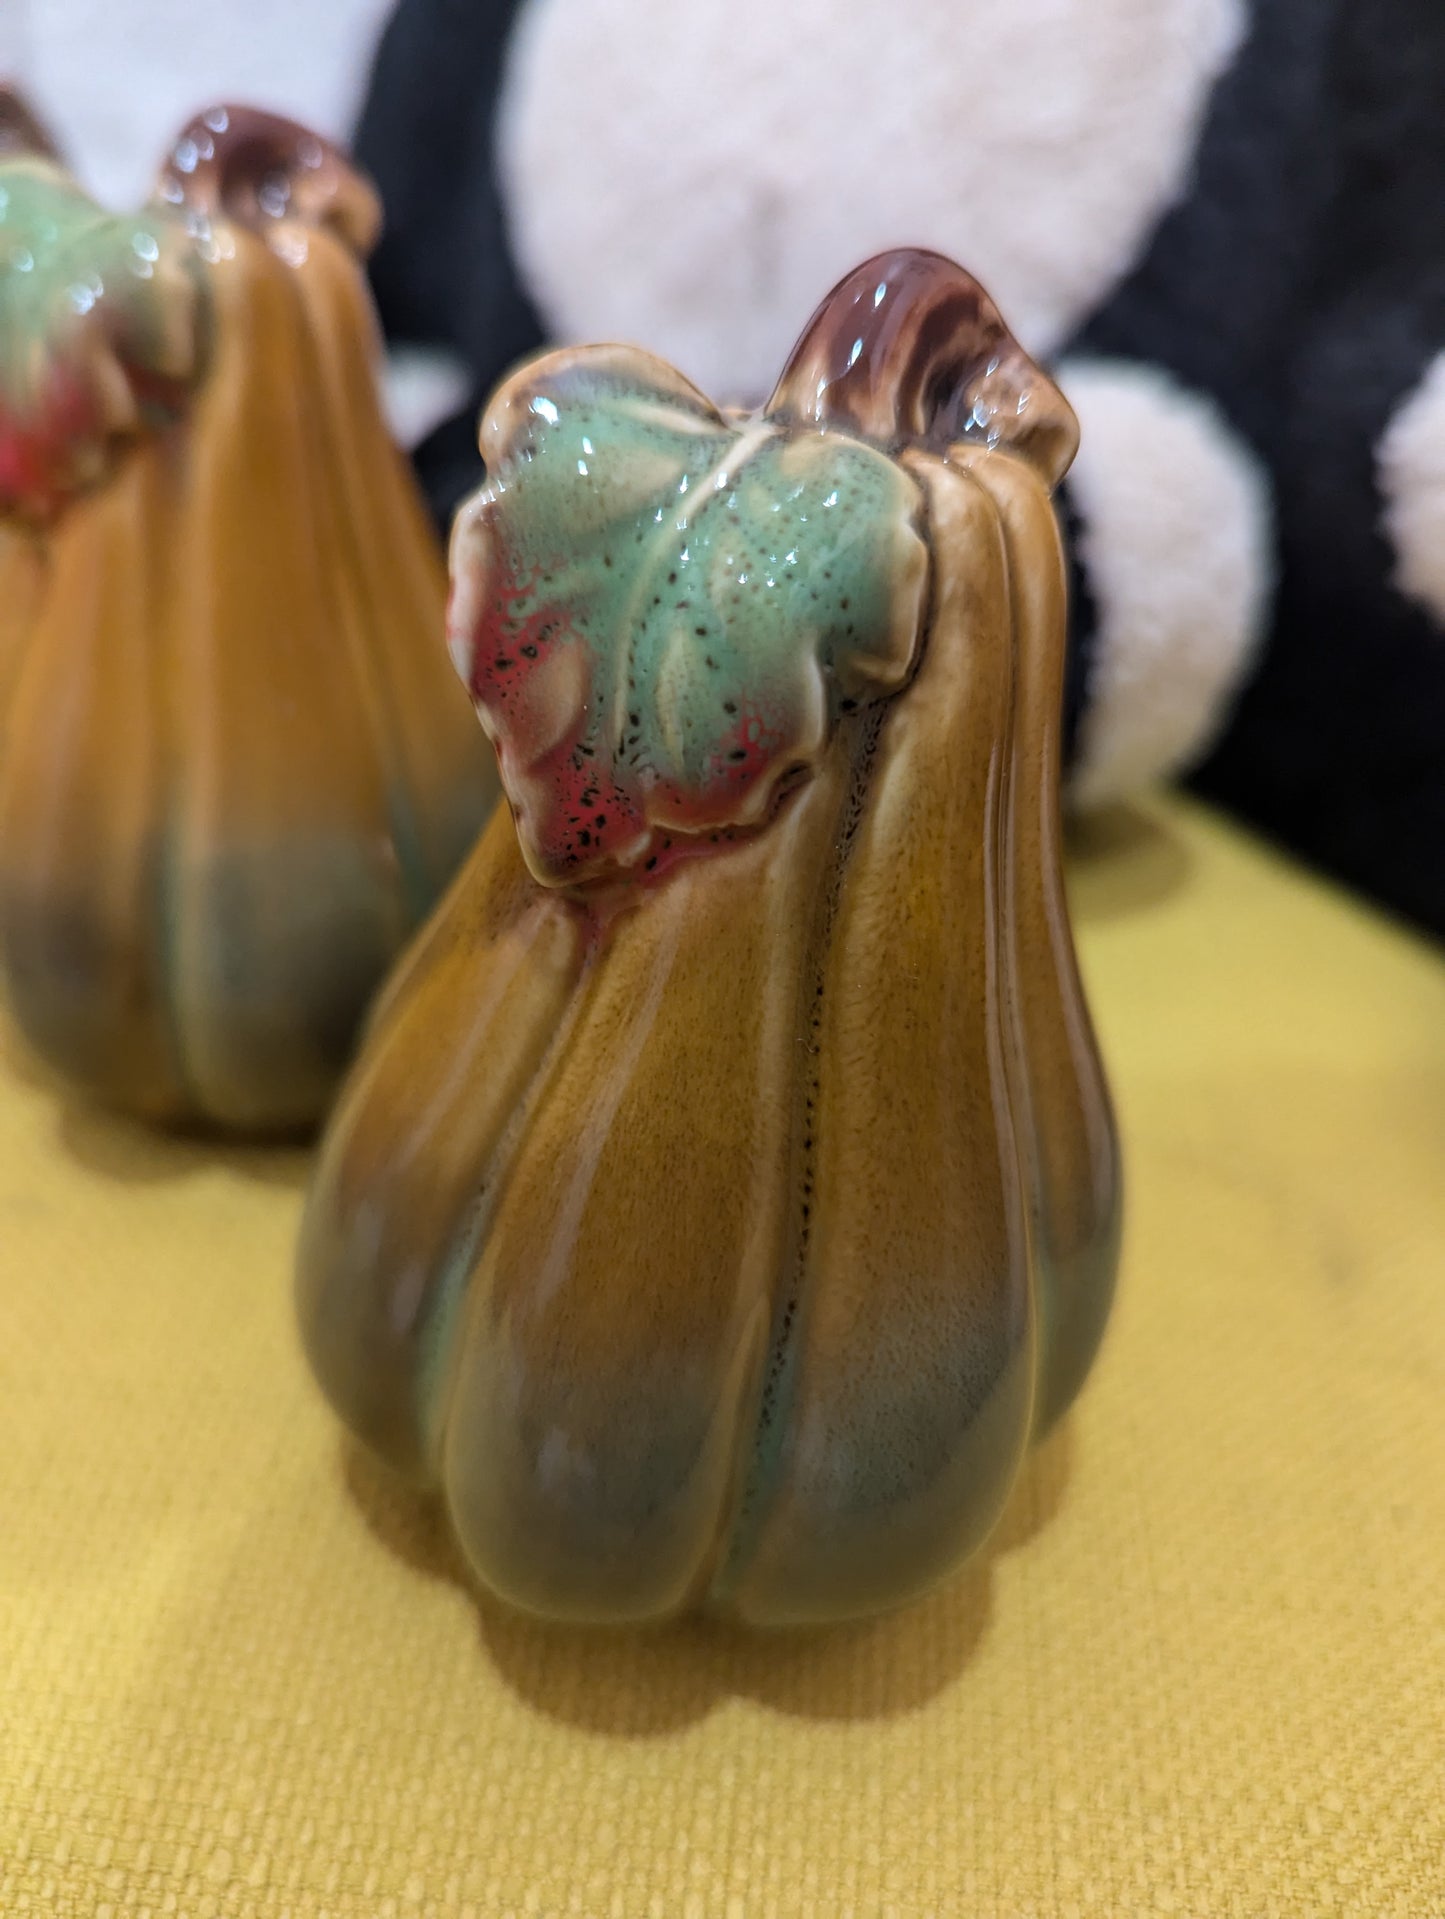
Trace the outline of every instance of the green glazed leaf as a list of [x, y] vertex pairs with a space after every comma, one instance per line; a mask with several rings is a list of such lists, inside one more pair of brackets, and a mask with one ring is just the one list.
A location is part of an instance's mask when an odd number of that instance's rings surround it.
[[555, 353], [525, 368], [502, 389], [482, 428], [490, 484], [458, 519], [453, 550], [452, 652], [496, 744], [528, 864], [544, 883], [576, 882], [616, 867], [654, 866], [679, 840], [757, 824], [769, 817], [782, 785], [814, 767], [841, 708], [892, 695], [913, 673], [928, 570], [916, 483], [883, 453], [846, 433], [784, 426], [765, 418], [730, 420], [663, 363], [634, 349], [594, 348]]
[[41, 518], [70, 494], [104, 475], [114, 444], [173, 416], [200, 367], [205, 310], [204, 272], [196, 248], [179, 217], [154, 207], [143, 214], [113, 215], [94, 205], [54, 162], [27, 156], [0, 163], [0, 508]]

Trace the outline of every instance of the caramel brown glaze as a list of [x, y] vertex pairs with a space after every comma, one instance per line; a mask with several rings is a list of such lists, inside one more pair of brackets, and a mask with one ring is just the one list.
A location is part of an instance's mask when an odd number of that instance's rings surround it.
[[[1064, 572], [1048, 488], [1073, 434], [1068, 407], [1007, 338], [975, 283], [935, 256], [893, 255], [860, 269], [822, 306], [762, 417], [730, 421], [648, 356], [584, 349], [521, 368], [486, 411], [490, 481], [455, 533], [452, 651], [478, 699], [523, 829], [500, 812], [383, 999], [326, 1135], [305, 1214], [297, 1268], [300, 1325], [317, 1378], [352, 1429], [396, 1466], [439, 1490], [476, 1577], [509, 1603], [541, 1616], [615, 1623], [702, 1609], [768, 1625], [865, 1615], [908, 1600], [951, 1572], [987, 1537], [1032, 1439], [1072, 1399], [1099, 1345], [1118, 1259], [1119, 1183], [1113, 1120], [1074, 961], [1059, 867], [1058, 799]], [[1008, 368], [1020, 430], [976, 435], [976, 368]], [[728, 786], [732, 713], [756, 686], [756, 752]], [[878, 328], [859, 331], [857, 289], [882, 287]], [[787, 760], [790, 778], [768, 787], [769, 752]], [[840, 378], [818, 382], [847, 334]]]
[[[496, 795], [495, 765], [454, 682], [444, 651], [445, 575], [410, 476], [380, 417], [374, 374], [380, 348], [354, 246], [374, 234], [375, 196], [334, 151], [288, 122], [228, 108], [198, 119], [171, 151], [149, 217], [188, 248], [205, 300], [207, 350], [181, 418], [141, 422], [105, 478], [63, 501], [0, 565], [29, 565], [30, 612], [0, 641], [0, 990], [30, 1045], [79, 1090], [154, 1118], [248, 1131], [288, 1131], [315, 1122], [329, 1100], [376, 987], [469, 848]], [[307, 183], [284, 200], [268, 183], [289, 154]]]

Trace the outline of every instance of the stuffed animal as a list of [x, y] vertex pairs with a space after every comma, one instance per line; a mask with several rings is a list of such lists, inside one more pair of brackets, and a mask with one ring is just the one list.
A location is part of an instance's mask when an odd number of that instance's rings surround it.
[[401, 0], [381, 43], [356, 143], [388, 206], [373, 284], [392, 337], [459, 348], [476, 376], [474, 401], [418, 449], [422, 475], [441, 520], [476, 479], [475, 404], [516, 357], [547, 340], [627, 339], [664, 354], [710, 390], [749, 402], [817, 297], [850, 261], [888, 243], [930, 244], [966, 262], [1015, 320], [1026, 349], [1053, 358], [1083, 426], [1082, 450], [1060, 502], [1073, 557], [1074, 605], [1066, 713], [1074, 804], [1096, 804], [1192, 768], [1199, 788], [1413, 918], [1445, 932], [1445, 140], [1445, 13], [1434, 0], [1074, 0], [796, 0], [792, 8], [701, 0], [663, 12], [625, 0]]

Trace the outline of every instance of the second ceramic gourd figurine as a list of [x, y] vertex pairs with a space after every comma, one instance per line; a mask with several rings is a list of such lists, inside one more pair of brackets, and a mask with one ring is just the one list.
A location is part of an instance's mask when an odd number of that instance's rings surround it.
[[376, 334], [359, 263], [378, 229], [375, 195], [332, 147], [294, 124], [246, 109], [213, 109], [176, 141], [152, 202], [137, 216], [105, 214], [62, 171], [12, 97], [0, 113], [0, 425], [0, 992], [29, 1046], [76, 1088], [154, 1118], [266, 1131], [312, 1123], [327, 1105], [373, 991], [470, 846], [496, 795], [494, 759], [457, 689], [440, 641], [446, 577], [408, 473], [382, 422], [375, 386]]
[[1074, 418], [969, 277], [938, 256], [904, 251], [868, 262], [824, 301], [760, 416], [730, 418], [655, 358], [621, 347], [562, 351], [526, 365], [499, 390], [482, 423], [489, 486], [461, 515], [453, 540], [452, 649], [497, 747], [512, 817], [502, 811], [387, 993], [324, 1142], [299, 1250], [299, 1312], [312, 1364], [344, 1419], [379, 1454], [441, 1492], [462, 1548], [484, 1585], [534, 1614], [592, 1621], [647, 1620], [698, 1607], [768, 1624], [827, 1620], [901, 1603], [960, 1564], [998, 1519], [1030, 1440], [1069, 1404], [1093, 1358], [1109, 1307], [1119, 1238], [1116, 1136], [1076, 971], [1060, 878], [1058, 796], [1064, 578], [1049, 489], [1073, 456]]

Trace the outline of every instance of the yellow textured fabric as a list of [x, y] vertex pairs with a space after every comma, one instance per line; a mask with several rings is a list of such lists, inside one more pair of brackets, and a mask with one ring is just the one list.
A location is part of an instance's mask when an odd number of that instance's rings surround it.
[[857, 1629], [763, 1641], [703, 1626], [617, 1639], [522, 1624], [469, 1597], [435, 1524], [350, 1451], [304, 1375], [290, 1325], [289, 1257], [305, 1163], [299, 1154], [217, 1152], [60, 1107], [11, 1057], [0, 1071], [0, 1911], [5, 1915], [561, 1916], [681, 1919], [919, 1915], [1445, 1915], [1445, 967], [1438, 953], [1331, 893], [1192, 807], [1168, 801], [1095, 826], [1071, 870], [1083, 958], [1121, 1112], [1130, 1197], [1121, 1298], [1102, 1360], [1073, 1415], [1039, 1453], [984, 1563], [911, 1612]]

